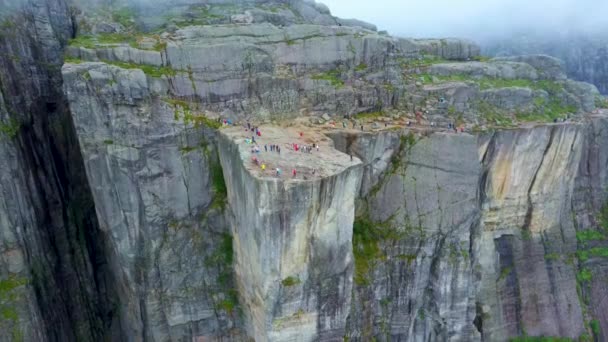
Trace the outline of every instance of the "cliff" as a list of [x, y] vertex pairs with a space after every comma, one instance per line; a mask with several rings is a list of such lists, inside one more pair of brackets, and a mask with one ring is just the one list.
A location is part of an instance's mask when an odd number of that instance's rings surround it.
[[[463, 40], [412, 40], [391, 37], [376, 31], [374, 25], [333, 17], [325, 6], [312, 2], [219, 2], [211, 4], [168, 5], [150, 4], [133, 8], [109, 7], [96, 12], [84, 6], [69, 13], [65, 4], [35, 17], [36, 26], [59, 19], [49, 14], [59, 12], [74, 22], [47, 50], [39, 51], [58, 67], [64, 50], [66, 59], [61, 69], [37, 70], [34, 58], [2, 59], [3, 127], [2, 154], [2, 248], [1, 339], [48, 340], [249, 340], [264, 341], [405, 340], [504, 341], [517, 336], [546, 336], [602, 340], [608, 328], [604, 299], [607, 272], [606, 153], [608, 113], [596, 109], [597, 88], [567, 78], [558, 60], [542, 56], [481, 59], [478, 46]], [[17, 31], [2, 38], [19, 48], [47, 46]], [[36, 88], [18, 70], [25, 70], [23, 63], [50, 80]]]
[[608, 68], [605, 62], [607, 55], [605, 37], [599, 29], [597, 32], [580, 33], [570, 32], [557, 35], [548, 32], [522, 35], [506, 38], [497, 37], [482, 43], [483, 50], [489, 55], [504, 56], [524, 54], [545, 54], [553, 56], [563, 61], [568, 76], [574, 79], [594, 84], [602, 94], [608, 94]]

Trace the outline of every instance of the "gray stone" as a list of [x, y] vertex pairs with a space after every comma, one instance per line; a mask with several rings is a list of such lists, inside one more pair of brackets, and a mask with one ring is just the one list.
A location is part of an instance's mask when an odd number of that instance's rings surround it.
[[545, 55], [523, 55], [525, 56], [504, 57], [494, 58], [493, 61], [509, 61], [526, 63], [534, 67], [539, 72], [539, 76], [541, 79], [562, 80], [567, 78], [564, 72], [564, 66], [562, 61], [553, 57]]

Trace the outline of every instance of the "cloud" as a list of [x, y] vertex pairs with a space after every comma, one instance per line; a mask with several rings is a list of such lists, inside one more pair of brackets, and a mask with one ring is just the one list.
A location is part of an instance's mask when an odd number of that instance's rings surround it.
[[381, 29], [386, 29], [393, 35], [420, 37], [463, 37], [481, 39], [496, 36], [505, 36], [514, 33], [529, 32], [563, 34], [575, 31], [586, 32], [608, 28], [608, 21], [603, 18], [608, 11], [608, 1], [600, 0], [398, 0], [355, 1], [351, 0], [321, 0], [331, 8], [333, 14], [340, 17], [361, 19], [375, 24]]

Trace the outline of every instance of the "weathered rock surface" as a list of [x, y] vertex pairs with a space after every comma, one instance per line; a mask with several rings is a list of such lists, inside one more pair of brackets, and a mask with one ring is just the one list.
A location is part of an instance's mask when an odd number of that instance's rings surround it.
[[[603, 314], [596, 315], [603, 307], [603, 301], [588, 302], [604, 290], [606, 259], [600, 257], [605, 244], [585, 241], [581, 236], [586, 231], [598, 231], [596, 220], [606, 201], [605, 190], [596, 187], [605, 173], [596, 167], [606, 157], [594, 146], [605, 134], [593, 133], [608, 125], [607, 117], [598, 117], [581, 124], [542, 126], [524, 130], [506, 131], [476, 137], [464, 134], [435, 134], [415, 140], [399, 133], [380, 134], [373, 143], [368, 136], [355, 137], [340, 133], [332, 135], [338, 147], [361, 152], [365, 163], [364, 182], [378, 173], [377, 166], [386, 164], [386, 151], [394, 151], [384, 174], [358, 207], [354, 240], [356, 268], [366, 272], [354, 275], [356, 283], [349, 325], [349, 337], [365, 341], [372, 337], [399, 340], [435, 339], [461, 341], [481, 340], [496, 341], [526, 333], [532, 336], [560, 336], [575, 338], [587, 334], [585, 326], [591, 312], [603, 328]], [[580, 269], [593, 269], [593, 281], [581, 280]], [[593, 204], [582, 198], [591, 194], [603, 199]], [[370, 245], [377, 247], [377, 254], [365, 254]], [[356, 232], [363, 227], [376, 230]], [[595, 257], [585, 261], [589, 253]]]
[[539, 77], [543, 79], [551, 79], [555, 80], [562, 79], [566, 79], [563, 62], [558, 59], [557, 58], [545, 55], [525, 55], [523, 56], [499, 57], [492, 59], [495, 61], [499, 61], [522, 62], [531, 65], [539, 71]]
[[154, 340], [179, 339], [194, 337], [213, 338], [232, 336], [237, 318], [235, 294], [232, 289], [232, 244], [223, 212], [225, 195], [220, 190], [222, 179], [218, 163], [214, 132], [187, 120], [185, 110], [154, 97], [153, 87], [141, 70], [126, 70], [100, 63], [67, 66], [63, 68], [65, 92], [70, 102], [79, 139], [101, 229], [108, 235], [108, 247], [116, 259], [114, 267], [120, 288], [121, 316], [130, 329], [129, 336], [140, 336]]
[[[245, 143], [246, 135], [239, 128], [223, 129], [219, 143], [220, 157], [227, 181], [228, 201], [233, 216], [231, 224], [235, 245], [235, 269], [239, 292], [244, 310], [248, 335], [259, 341], [282, 341], [293, 340], [308, 341], [341, 339], [345, 332], [345, 323], [349, 312], [352, 287], [352, 229], [356, 195], [360, 180], [360, 162], [334, 150], [326, 144], [321, 145], [322, 152], [297, 152], [282, 142], [281, 135], [262, 128], [263, 136], [257, 140], [261, 143], [274, 143], [282, 147], [281, 153], [263, 151], [258, 157], [270, 170], [260, 173], [260, 168], [251, 162], [251, 146]], [[295, 179], [281, 163], [294, 163], [298, 173]], [[271, 170], [282, 168], [283, 172], [279, 177]]]
[[60, 70], [63, 60], [62, 47], [73, 33], [72, 20], [67, 3], [61, 0], [33, 1], [23, 2], [2, 2], [0, 17], [0, 113], [0, 341], [89, 340], [120, 339], [124, 336], [115, 309], [117, 305], [113, 280], [113, 270], [109, 267], [105, 247], [105, 236], [99, 230], [78, 144], [67, 103], [61, 89], [62, 80]]
[[520, 62], [497, 62], [493, 63], [475, 62], [468, 63], [453, 63], [439, 64], [431, 66], [429, 70], [431, 74], [442, 76], [459, 75], [464, 75], [472, 77], [486, 77], [506, 79], [524, 79], [535, 80], [539, 78], [537, 70], [535, 67], [529, 64]]
[[545, 32], [528, 33], [524, 36], [512, 36], [507, 38], [493, 39], [482, 43], [484, 52], [489, 55], [498, 56], [506, 56], [526, 54], [546, 54], [560, 59], [563, 63], [569, 78], [594, 84], [602, 94], [608, 94], [608, 64], [604, 61], [608, 60], [608, 50], [606, 50], [606, 38], [599, 30], [595, 33], [588, 32], [584, 34], [575, 32], [556, 35]]

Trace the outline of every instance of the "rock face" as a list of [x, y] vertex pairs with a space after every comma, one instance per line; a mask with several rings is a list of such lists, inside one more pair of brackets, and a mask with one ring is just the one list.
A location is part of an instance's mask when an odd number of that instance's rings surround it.
[[[360, 179], [360, 163], [339, 152], [332, 153], [331, 146], [322, 146], [323, 153], [310, 153], [311, 161], [317, 168], [314, 174], [299, 166], [297, 172], [307, 174], [309, 179], [292, 179], [288, 169], [278, 177], [271, 171], [259, 175], [256, 166], [253, 170], [242, 164], [251, 165], [249, 148], [239, 128], [223, 130], [220, 142], [220, 157], [227, 181], [228, 199], [233, 217], [231, 225], [235, 244], [235, 268], [239, 291], [245, 313], [247, 334], [257, 341], [316, 340], [336, 340], [345, 335], [345, 323], [349, 312], [352, 287], [352, 226], [354, 217], [355, 199]], [[281, 153], [283, 159], [307, 158], [309, 155], [286, 148]], [[259, 157], [273, 170], [277, 164], [263, 154]], [[280, 139], [276, 135], [261, 139], [275, 142]], [[262, 128], [265, 137], [268, 131]]]
[[105, 245], [106, 237], [99, 229], [77, 139], [66, 99], [61, 89], [62, 48], [74, 32], [67, 4], [60, 0], [45, 1], [3, 2], [0, 29], [0, 43], [2, 50], [0, 57], [0, 341], [87, 340], [120, 339], [124, 336], [114, 308], [117, 304], [113, 279], [114, 271], [110, 271]]
[[[365, 136], [354, 140], [341, 133], [332, 135], [338, 148], [346, 148], [346, 141], [351, 139], [351, 149], [359, 152], [367, 166], [363, 180], [373, 178], [379, 166], [386, 165], [384, 151], [395, 151], [385, 173], [364, 198], [355, 221], [354, 252], [356, 261], [355, 288], [349, 324], [349, 337], [366, 341], [374, 336], [395, 340], [503, 340], [525, 333], [535, 336], [561, 336], [573, 338], [586, 334], [585, 322], [603, 303], [589, 304], [589, 297], [602, 291], [595, 278], [605, 279], [606, 260], [598, 257], [605, 247], [592, 247], [593, 262], [585, 259], [591, 246], [598, 246], [597, 242], [588, 243], [583, 236], [597, 229], [595, 218], [605, 204], [605, 194], [600, 204], [592, 204], [580, 198], [581, 192], [596, 193], [592, 180], [579, 189], [579, 180], [602, 177], [584, 165], [596, 165], [604, 159], [592, 145], [601, 137], [591, 138], [599, 127], [604, 127], [608, 122], [604, 116], [579, 125], [544, 126], [525, 130], [507, 131], [476, 137], [466, 135], [438, 134], [416, 139], [393, 133], [372, 138]], [[580, 269], [593, 269], [593, 282], [582, 279]]]
[[584, 34], [572, 34], [556, 35], [552, 33], [529, 34], [525, 37], [511, 37], [507, 39], [501, 38], [493, 39], [482, 43], [483, 50], [487, 55], [506, 56], [526, 54], [546, 54], [560, 59], [563, 63], [568, 76], [576, 80], [592, 83], [599, 89], [602, 94], [608, 94], [608, 66], [605, 62], [608, 56], [606, 48], [606, 38], [596, 33]]
[[[148, 4], [135, 8], [143, 16], [100, 12], [99, 17], [73, 11], [60, 1], [33, 2], [26, 6], [24, 25], [0, 36], [8, 54], [0, 54], [0, 180], [0, 340], [19, 340], [280, 341], [392, 340], [503, 341], [516, 336], [555, 336], [606, 340], [608, 266], [607, 143], [608, 113], [593, 114], [597, 92], [594, 86], [565, 79], [556, 60], [537, 56], [474, 62], [480, 48], [464, 40], [410, 40], [390, 37], [361, 22], [334, 18], [325, 6], [311, 1], [212, 2], [201, 5]], [[71, 18], [77, 19], [78, 31], [115, 29], [139, 36], [135, 39], [118, 34], [76, 37], [66, 49], [68, 58], [59, 73], [65, 40], [74, 35]], [[134, 30], [136, 25], [167, 31], [157, 36]], [[468, 128], [466, 134], [444, 129], [448, 123]], [[310, 154], [294, 147], [320, 144]], [[260, 152], [251, 151], [250, 137], [256, 138]], [[544, 124], [521, 124], [529, 116]], [[259, 136], [247, 126], [248, 122], [262, 130]], [[172, 17], [162, 22], [160, 8]], [[278, 144], [282, 152], [265, 149]], [[574, 117], [564, 124], [550, 122]]]
[[[85, 158], [84, 162], [96, 207], [101, 229], [109, 235], [109, 250], [115, 259], [114, 265], [120, 287], [121, 317], [130, 328], [129, 336], [156, 340], [181, 339], [188, 335], [206, 338], [230, 335], [236, 319], [236, 300], [232, 289], [232, 242], [224, 218], [225, 190], [217, 156], [214, 132], [186, 119], [187, 112], [173, 104], [153, 99], [154, 90], [142, 70], [125, 70], [99, 63], [68, 66], [63, 70], [66, 93], [73, 111], [78, 113], [74, 121]], [[176, 120], [181, 114], [185, 120]]]

